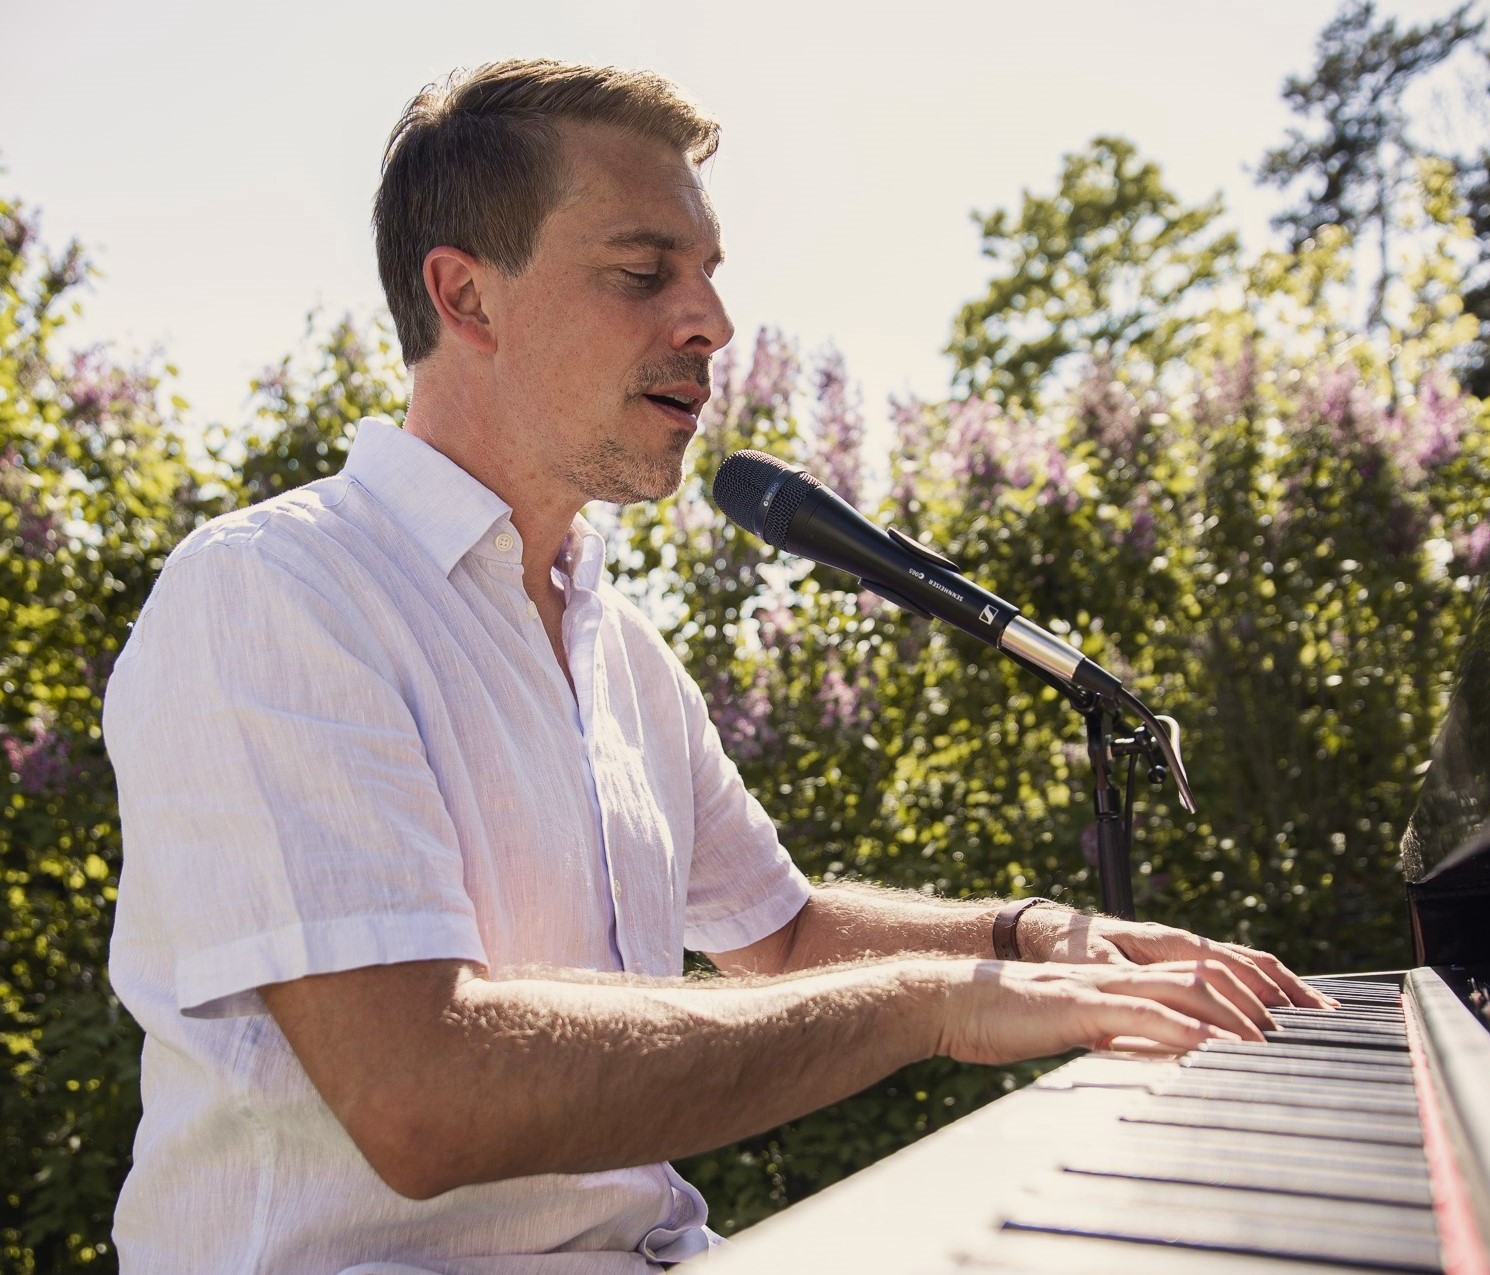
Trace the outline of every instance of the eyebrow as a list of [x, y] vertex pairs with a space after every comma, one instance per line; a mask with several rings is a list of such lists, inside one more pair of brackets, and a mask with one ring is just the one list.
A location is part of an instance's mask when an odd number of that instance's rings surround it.
[[[643, 228], [619, 232], [608, 237], [604, 242], [606, 248], [617, 249], [643, 247], [665, 252], [683, 252], [692, 247], [692, 241], [685, 241], [665, 232]], [[724, 252], [722, 246], [717, 249], [713, 259], [717, 262], [723, 262]]]

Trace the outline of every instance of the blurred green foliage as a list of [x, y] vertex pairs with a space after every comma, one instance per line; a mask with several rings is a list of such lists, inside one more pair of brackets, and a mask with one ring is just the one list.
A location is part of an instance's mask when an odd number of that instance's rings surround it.
[[107, 1237], [115, 1194], [138, 1114], [139, 1032], [111, 994], [104, 965], [121, 850], [113, 781], [100, 736], [101, 695], [110, 669], [169, 549], [199, 519], [219, 507], [183, 455], [176, 405], [160, 402], [158, 370], [116, 366], [98, 349], [61, 357], [57, 341], [89, 268], [75, 243], [54, 257], [41, 248], [26, 208], [0, 199], [0, 684], [0, 862], [4, 891], [0, 915], [0, 1035], [8, 1077], [0, 1098], [0, 1266], [19, 1273], [112, 1266]]
[[[1490, 560], [1490, 418], [1443, 370], [1465, 332], [1443, 243], [1455, 224], [1435, 177], [1420, 189], [1424, 223], [1404, 311], [1417, 317], [1391, 354], [1417, 381], [1392, 407], [1387, 352], [1360, 340], [1350, 323], [1354, 278], [1348, 236], [1329, 231], [1299, 253], [1267, 255], [1231, 277], [1232, 295], [1195, 314], [1187, 356], [1093, 363], [1070, 389], [1047, 381], [1040, 411], [1007, 410], [985, 396], [900, 406], [883, 518], [926, 540], [1124, 679], [1148, 704], [1179, 718], [1201, 811], [1187, 818], [1169, 791], [1141, 795], [1135, 886], [1141, 916], [1267, 947], [1306, 973], [1408, 964], [1397, 846], [1446, 700], [1457, 647], [1469, 624], [1475, 583]], [[1059, 697], [963, 634], [903, 614], [833, 570], [776, 556], [709, 511], [702, 492], [726, 453], [753, 446], [802, 464], [850, 500], [865, 504], [861, 423], [836, 356], [804, 369], [781, 337], [762, 332], [747, 368], [726, 353], [687, 484], [674, 499], [619, 514], [628, 588], [653, 610], [708, 696], [724, 739], [800, 864], [818, 879], [861, 879], [953, 897], [1038, 893], [1096, 907], [1095, 838], [1080, 723]], [[1027, 1077], [932, 1062], [896, 1075], [849, 1101], [680, 1167], [712, 1192], [719, 1225], [729, 1231], [990, 1099]]]
[[1164, 185], [1158, 164], [1141, 159], [1134, 144], [1118, 137], [1098, 137], [1085, 150], [1064, 156], [1057, 188], [1050, 196], [1025, 192], [1017, 219], [1004, 209], [974, 218], [980, 225], [984, 253], [996, 267], [985, 295], [966, 304], [956, 317], [949, 351], [956, 365], [959, 383], [975, 394], [995, 396], [1010, 405], [1033, 405], [1046, 378], [1073, 359], [1094, 357], [1127, 365], [1143, 360], [1157, 368], [1182, 355], [1192, 340], [1200, 308], [1195, 302], [1233, 274], [1239, 246], [1235, 233], [1220, 228], [1221, 196], [1189, 209]]
[[[1167, 793], [1142, 795], [1136, 893], [1142, 915], [1269, 947], [1304, 971], [1345, 970], [1406, 960], [1395, 851], [1490, 548], [1484, 497], [1490, 472], [1490, 420], [1445, 371], [1476, 326], [1460, 302], [1464, 218], [1451, 167], [1428, 165], [1412, 185], [1413, 253], [1399, 276], [1390, 346], [1363, 339], [1351, 317], [1355, 270], [1349, 235], [1328, 226], [1297, 250], [1239, 262], [1204, 209], [1170, 245], [1202, 244], [1190, 285], [1173, 294], [1165, 271], [1130, 339], [1097, 341], [1079, 324], [1068, 347], [1026, 360], [1022, 395], [897, 404], [888, 466], [875, 469], [846, 367], [832, 351], [806, 363], [781, 335], [763, 330], [748, 355], [726, 351], [683, 492], [665, 502], [602, 513], [622, 585], [651, 613], [705, 690], [725, 740], [802, 866], [819, 880], [861, 879], [956, 897], [1042, 892], [1092, 906], [1097, 898], [1081, 732], [1061, 701], [967, 638], [902, 614], [830, 570], [779, 558], [715, 514], [703, 493], [724, 454], [753, 446], [804, 464], [849, 499], [937, 546], [1181, 720], [1201, 813], [1187, 819]], [[0, 1013], [10, 1081], [0, 1093], [0, 1265], [19, 1272], [111, 1269], [107, 1226], [137, 1113], [138, 1034], [109, 991], [104, 961], [120, 853], [111, 773], [99, 743], [99, 699], [113, 659], [168, 549], [205, 516], [337, 471], [358, 416], [402, 411], [403, 374], [384, 329], [340, 322], [255, 382], [253, 425], [216, 436], [195, 463], [182, 453], [180, 404], [165, 400], [164, 368], [118, 368], [100, 351], [60, 356], [58, 331], [87, 269], [76, 247], [48, 256], [22, 208], [0, 203], [0, 808], [0, 955]], [[1037, 1068], [975, 1069], [937, 1060], [904, 1070], [849, 1101], [680, 1166], [710, 1197], [720, 1230], [744, 1227], [1024, 1082]], [[1066, 169], [1119, 175], [1162, 213], [1160, 173], [1111, 140]], [[979, 320], [997, 326], [1023, 305], [1012, 293]]]

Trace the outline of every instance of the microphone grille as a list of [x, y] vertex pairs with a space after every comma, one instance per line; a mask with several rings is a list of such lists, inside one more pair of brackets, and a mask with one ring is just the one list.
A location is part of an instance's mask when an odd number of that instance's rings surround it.
[[784, 544], [790, 522], [803, 502], [813, 489], [823, 485], [815, 477], [801, 472], [793, 472], [776, 493], [766, 512], [762, 538], [773, 546], [780, 546]]
[[777, 458], [758, 451], [744, 450], [727, 457], [716, 474], [712, 489], [715, 502], [729, 518], [774, 546], [781, 546], [792, 517], [813, 488], [822, 485], [812, 476], [793, 469]]

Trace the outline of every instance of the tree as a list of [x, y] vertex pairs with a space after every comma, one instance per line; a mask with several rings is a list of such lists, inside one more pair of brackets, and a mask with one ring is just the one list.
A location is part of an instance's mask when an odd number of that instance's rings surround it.
[[[383, 319], [374, 320], [364, 333], [348, 314], [321, 337], [316, 314], [308, 315], [302, 352], [289, 353], [250, 384], [255, 423], [246, 434], [223, 434], [214, 445], [215, 457], [230, 469], [237, 498], [244, 504], [254, 503], [341, 471], [358, 421], [369, 414], [401, 418], [407, 404], [406, 373]], [[313, 362], [306, 368], [298, 365], [307, 353]]]
[[956, 362], [956, 383], [970, 393], [995, 396], [1008, 405], [1035, 406], [1048, 378], [1074, 356], [1092, 356], [1118, 362], [1141, 361], [1158, 368], [1182, 354], [1193, 328], [1199, 301], [1233, 265], [1238, 246], [1235, 236], [1216, 227], [1223, 210], [1219, 196], [1200, 207], [1187, 208], [1164, 186], [1158, 165], [1141, 159], [1130, 141], [1100, 136], [1083, 152], [1065, 156], [1056, 194], [1038, 197], [1026, 190], [1017, 221], [1004, 209], [974, 219], [980, 223], [984, 254], [996, 263], [985, 297], [965, 304], [956, 318], [948, 351]]
[[[1259, 944], [1310, 972], [1404, 959], [1396, 849], [1427, 747], [1444, 712], [1452, 656], [1468, 625], [1474, 582], [1490, 564], [1483, 500], [1490, 478], [1490, 418], [1455, 388], [1444, 358], [1425, 362], [1395, 404], [1384, 390], [1385, 349], [1347, 342], [1320, 305], [1272, 309], [1272, 297], [1252, 293], [1245, 316], [1213, 314], [1206, 339], [1164, 387], [1128, 368], [1096, 363], [1069, 401], [1034, 418], [1012, 415], [987, 399], [959, 399], [906, 414], [899, 451], [915, 469], [896, 482], [901, 522], [980, 574], [1181, 722], [1201, 812], [1188, 820], [1167, 793], [1144, 802], [1157, 816], [1136, 865], [1144, 915]], [[932, 630], [908, 679], [923, 688], [919, 704], [881, 749], [894, 756], [904, 809], [867, 828], [855, 869], [880, 872], [875, 846], [905, 845], [945, 893], [1016, 889], [1095, 903], [1095, 883], [1075, 848], [1092, 840], [1084, 766], [1061, 701], [957, 633]], [[1272, 263], [1290, 282], [1340, 277], [1348, 260], [1342, 235], [1334, 246]]]
[[1288, 232], [1296, 249], [1327, 225], [1340, 225], [1357, 238], [1374, 237], [1379, 249], [1379, 263], [1367, 325], [1383, 326], [1387, 290], [1392, 273], [1390, 252], [1399, 191], [1415, 177], [1413, 161], [1431, 153], [1412, 137], [1402, 98], [1411, 84], [1484, 30], [1484, 19], [1470, 20], [1471, 3], [1465, 3], [1439, 21], [1399, 31], [1394, 17], [1377, 22], [1375, 0], [1349, 0], [1316, 40], [1316, 65], [1308, 77], [1291, 77], [1284, 83], [1283, 98], [1298, 115], [1316, 125], [1310, 132], [1291, 127], [1284, 144], [1266, 153], [1257, 173], [1259, 183], [1286, 189], [1303, 180], [1311, 184], [1298, 203], [1277, 216], [1273, 225]]
[[[1456, 369], [1467, 391], [1482, 399], [1490, 399], [1490, 143], [1483, 144], [1457, 160], [1457, 181], [1473, 236], [1476, 251], [1469, 278], [1463, 291], [1464, 310], [1478, 323], [1478, 335], [1468, 343]], [[1482, 49], [1477, 96], [1483, 108], [1490, 98], [1490, 52]]]
[[7, 1080], [0, 1094], [0, 1265], [17, 1272], [110, 1268], [109, 1226], [138, 1112], [139, 1033], [112, 993], [104, 966], [121, 854], [113, 778], [100, 738], [101, 697], [109, 672], [167, 552], [185, 533], [216, 506], [185, 456], [177, 433], [178, 401], [164, 401], [159, 368], [120, 366], [99, 348], [60, 356], [56, 341], [89, 270], [78, 244], [52, 256], [37, 240], [35, 218], [15, 202], [0, 200], [0, 692], [0, 866], [6, 887], [0, 903], [0, 1016]]

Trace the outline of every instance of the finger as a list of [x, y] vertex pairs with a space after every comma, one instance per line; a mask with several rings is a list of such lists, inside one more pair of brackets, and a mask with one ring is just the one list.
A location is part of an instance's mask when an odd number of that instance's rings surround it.
[[1149, 1056], [1176, 1057], [1179, 1052], [1173, 1047], [1138, 1036], [1121, 1036], [1113, 1038], [1105, 1047], [1108, 1051]]
[[1240, 945], [1217, 942], [1181, 929], [1153, 924], [1132, 927], [1106, 937], [1137, 962], [1150, 964], [1199, 959], [1215, 959], [1226, 963], [1264, 1004], [1278, 1006], [1298, 1003], [1254, 958], [1265, 954], [1252, 951]]
[[1225, 997], [1262, 1030], [1277, 1030], [1279, 1025], [1259, 998], [1224, 961], [1214, 957], [1203, 961], [1167, 962], [1146, 967], [1151, 970], [1166, 969], [1188, 974], [1198, 966], [1212, 986]]
[[1115, 1041], [1135, 1038], [1169, 1048], [1176, 1052], [1188, 1052], [1213, 1039], [1238, 1039], [1236, 1034], [1214, 1023], [1190, 1016], [1143, 995], [1103, 994], [1088, 1005], [1086, 1041], [1089, 1047], [1096, 1049], [1109, 1048]]
[[1287, 1006], [1293, 1003], [1287, 994], [1253, 958], [1259, 954], [1238, 945], [1207, 940], [1200, 940], [1204, 944], [1206, 957], [1222, 963], [1236, 975], [1265, 1006]]
[[1258, 1025], [1236, 1004], [1213, 985], [1212, 979], [1220, 979], [1221, 975], [1201, 962], [1193, 962], [1179, 969], [1147, 967], [1129, 979], [1113, 979], [1104, 984], [1104, 990], [1154, 999], [1181, 1013], [1217, 1026], [1241, 1039], [1258, 1042], [1265, 1039]]
[[1227, 949], [1242, 953], [1261, 969], [1288, 998], [1287, 1002], [1296, 1006], [1325, 1009], [1338, 1007], [1339, 1002], [1307, 984], [1271, 953], [1246, 948], [1233, 944], [1224, 944]]

